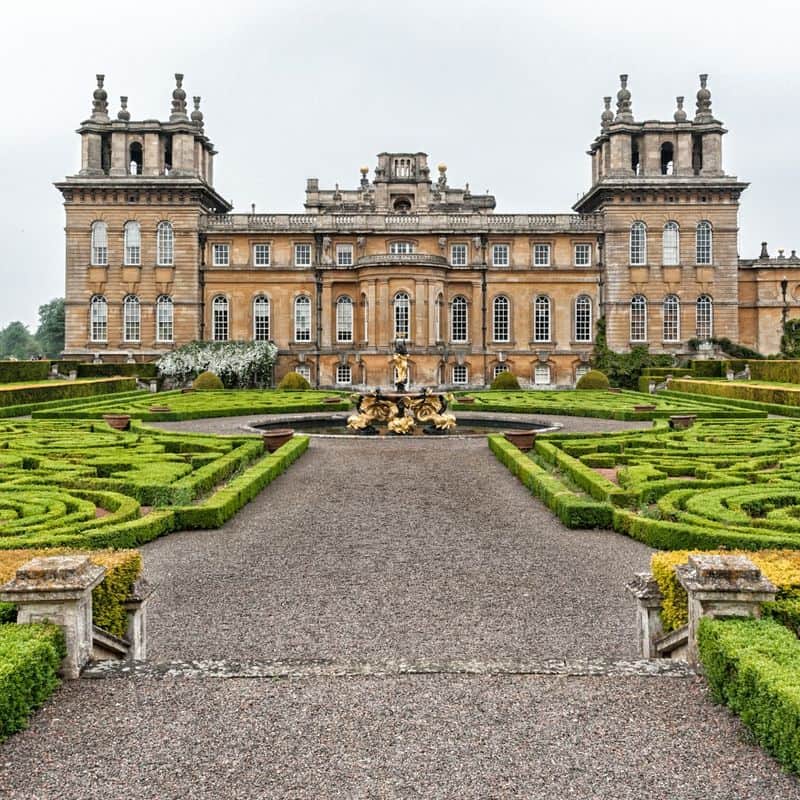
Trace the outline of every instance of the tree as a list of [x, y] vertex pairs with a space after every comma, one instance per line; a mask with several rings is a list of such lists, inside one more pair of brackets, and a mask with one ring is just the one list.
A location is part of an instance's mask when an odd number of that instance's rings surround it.
[[7, 327], [0, 331], [0, 358], [6, 358], [27, 359], [39, 353], [40, 347], [25, 325], [18, 320], [10, 323]]
[[39, 307], [39, 326], [35, 335], [36, 340], [42, 353], [50, 358], [57, 358], [64, 349], [65, 337], [65, 315], [63, 298], [56, 298]]

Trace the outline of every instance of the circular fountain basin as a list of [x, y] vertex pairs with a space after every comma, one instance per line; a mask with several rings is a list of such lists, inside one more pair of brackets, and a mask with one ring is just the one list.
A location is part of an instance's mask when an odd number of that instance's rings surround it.
[[435, 435], [425, 435], [423, 426], [417, 425], [410, 434], [398, 435], [389, 433], [385, 426], [381, 426], [375, 435], [361, 434], [346, 427], [349, 413], [340, 413], [324, 415], [293, 416], [291, 420], [276, 421], [262, 420], [252, 423], [245, 428], [250, 432], [262, 434], [266, 431], [291, 427], [298, 433], [307, 435], [325, 437], [347, 437], [364, 440], [390, 438], [394, 439], [423, 437], [427, 439], [469, 437], [484, 437], [491, 434], [499, 434], [506, 430], [524, 427], [540, 433], [554, 432], [560, 429], [562, 425], [539, 420], [521, 423], [519, 418], [504, 418], [500, 415], [492, 415], [464, 412], [458, 414], [456, 427], [451, 431]]

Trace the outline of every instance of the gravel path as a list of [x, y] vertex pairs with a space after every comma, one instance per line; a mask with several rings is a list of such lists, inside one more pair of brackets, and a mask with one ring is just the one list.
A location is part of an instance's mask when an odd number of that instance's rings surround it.
[[[634, 655], [633, 605], [622, 584], [649, 561], [649, 549], [612, 532], [567, 530], [494, 460], [483, 440], [313, 441], [308, 453], [219, 531], [177, 533], [144, 547], [146, 576], [159, 585], [149, 612], [150, 666], [128, 675], [116, 669], [64, 685], [22, 732], [0, 746], [0, 799], [91, 800], [98, 798], [151, 800], [459, 798], [573, 798], [605, 800], [800, 800], [800, 785], [750, 742], [738, 719], [707, 701], [703, 680], [678, 669], [650, 675], [650, 665], [626, 661]], [[162, 426], [227, 432], [231, 419]], [[568, 418], [582, 425], [603, 421]]]
[[159, 585], [149, 611], [150, 657], [157, 660], [208, 658], [470, 659], [591, 656], [634, 657], [634, 603], [623, 587], [626, 580], [649, 564], [649, 548], [609, 531], [567, 531], [490, 453], [484, 439], [443, 441], [422, 439], [357, 442], [335, 439], [313, 439], [308, 453], [220, 531], [190, 532], [162, 538], [144, 548], [147, 577]]

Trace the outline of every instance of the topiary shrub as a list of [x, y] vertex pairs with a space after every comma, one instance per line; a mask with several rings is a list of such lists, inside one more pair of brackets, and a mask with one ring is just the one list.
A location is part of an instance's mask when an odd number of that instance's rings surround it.
[[309, 381], [303, 376], [296, 372], [292, 371], [283, 376], [276, 389], [283, 391], [305, 391], [311, 388]]
[[193, 381], [192, 386], [196, 391], [211, 391], [224, 389], [224, 386], [220, 378], [212, 372], [207, 371], [202, 373]]
[[576, 389], [583, 390], [606, 390], [610, 388], [610, 383], [608, 378], [605, 374], [598, 370], [591, 370], [580, 377], [576, 384]]
[[504, 371], [497, 375], [492, 382], [490, 388], [493, 390], [519, 390], [520, 386], [517, 378], [511, 371]]

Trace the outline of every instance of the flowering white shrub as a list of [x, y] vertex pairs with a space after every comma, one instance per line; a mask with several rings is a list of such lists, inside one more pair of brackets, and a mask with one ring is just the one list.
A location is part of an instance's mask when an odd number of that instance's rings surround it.
[[276, 346], [270, 342], [262, 341], [240, 342], [227, 341], [223, 342], [192, 342], [162, 356], [157, 363], [160, 376], [173, 380], [176, 384], [182, 384], [205, 371], [210, 371], [219, 376], [226, 388], [240, 388], [263, 387], [269, 384], [277, 352]]

